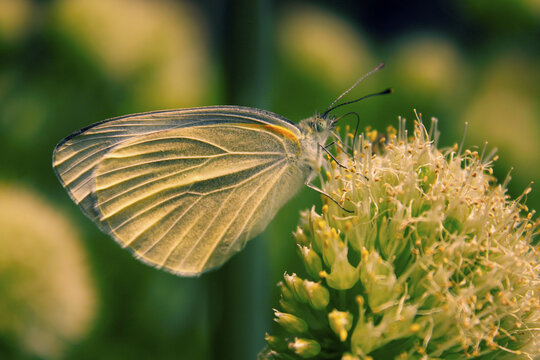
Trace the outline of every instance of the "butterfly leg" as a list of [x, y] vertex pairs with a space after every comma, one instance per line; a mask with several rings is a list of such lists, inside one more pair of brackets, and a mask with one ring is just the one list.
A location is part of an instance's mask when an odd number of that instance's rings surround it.
[[348, 169], [347, 167], [340, 163], [330, 151], [324, 146], [320, 144], [318, 145], [336, 162], [338, 166], [342, 167], [343, 168]]
[[321, 189], [318, 188], [312, 184], [311, 183], [313, 176], [309, 176], [305, 183], [306, 186], [311, 189], [314, 190], [322, 195], [327, 197], [343, 210], [346, 212], [350, 213], [354, 213], [354, 211], [349, 210], [345, 208], [335, 199], [330, 195]]
[[[347, 153], [346, 149], [338, 143], [335, 141], [333, 141], [328, 144], [324, 146], [327, 149], [331, 146], [333, 145], [339, 148], [342, 152]], [[337, 137], [338, 136], [334, 134], [334, 136], [335, 136]], [[345, 145], [346, 147], [348, 146], [346, 145]]]

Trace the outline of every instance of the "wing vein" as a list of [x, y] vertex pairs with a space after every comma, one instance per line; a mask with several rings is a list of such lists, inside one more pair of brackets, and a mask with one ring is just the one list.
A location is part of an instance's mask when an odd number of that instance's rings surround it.
[[[158, 138], [156, 138], [146, 139], [146, 135], [140, 141], [136, 141], [130, 144], [130, 146], [141, 145], [143, 144], [161, 140], [185, 139], [195, 141], [209, 145], [228, 153], [230, 152], [230, 150], [209, 141], [194, 137], [184, 136], [166, 136]], [[123, 157], [118, 157], [121, 158]]]
[[[236, 188], [250, 181], [265, 172], [271, 169], [271, 167], [278, 164], [279, 162], [266, 169], [262, 170], [258, 173], [251, 175], [242, 181], [235, 184], [212, 191], [204, 194], [190, 191], [185, 191], [179, 194], [176, 194], [165, 199], [157, 203], [143, 209], [138, 212], [131, 217], [120, 224], [113, 229], [115, 231], [124, 226], [128, 223], [132, 221], [139, 216], [152, 209], [168, 201], [181, 196], [188, 195], [194, 195], [204, 197], [204, 196], [213, 194], [218, 192]], [[153, 223], [146, 228], [137, 235], [136, 235], [132, 241], [145, 231], [163, 219], [167, 214], [164, 215], [164, 216]]]
[[[141, 200], [152, 196], [160, 192], [172, 189], [178, 185], [173, 184], [157, 190], [151, 193], [138, 198], [133, 200], [110, 213], [103, 217], [102, 219], [106, 219], [123, 210], [137, 202]], [[175, 173], [166, 175], [161, 177], [162, 178], [151, 179], [140, 185], [131, 188], [113, 196], [101, 202], [100, 201], [100, 206], [112, 201], [116, 198], [142, 186], [147, 185], [153, 182], [167, 178], [172, 176], [177, 175], [190, 169], [183, 169]], [[201, 179], [204, 180], [208, 180], [236, 173], [232, 171], [213, 178]], [[260, 164], [252, 166], [251, 168], [242, 169], [242, 171], [248, 170], [265, 164]], [[211, 160], [209, 159], [202, 164], [194, 166], [193, 168], [198, 168]], [[190, 183], [187, 183], [183, 186], [187, 186], [194, 183], [194, 182]], [[213, 192], [207, 192], [209, 193], [204, 193], [205, 195]], [[201, 195], [203, 194], [195, 193], [194, 194]]]
[[[182, 265], [194, 248], [196, 247], [203, 235], [207, 233], [210, 228], [210, 227], [218, 217], [220, 212], [224, 206], [227, 202], [227, 201], [238, 188], [237, 186], [235, 189], [234, 187], [228, 196], [227, 194], [227, 197], [222, 203], [212, 219], [206, 228], [202, 235], [200, 235], [196, 242], [186, 255], [184, 255], [180, 264], [178, 265]], [[161, 265], [162, 266], [166, 263], [172, 254], [180, 244], [182, 239], [179, 239], [169, 252], [162, 262]]]
[[[260, 129], [255, 128], [249, 130], [258, 131], [263, 131], [278, 140], [281, 144], [284, 150], [287, 152], [287, 148], [284, 141], [277, 135], [273, 132], [267, 129], [262, 128]], [[237, 128], [240, 129], [245, 130], [245, 128], [240, 126], [231, 125], [231, 127]]]
[[[278, 152], [230, 152], [232, 153], [227, 153], [208, 155], [186, 156], [176, 156], [165, 158], [159, 158], [159, 160], [153, 159], [151, 160], [138, 162], [133, 164], [122, 167], [118, 167], [107, 171], [101, 172], [100, 175], [101, 176], [112, 173], [117, 171], [124, 170], [132, 168], [143, 165], [150, 164], [157, 162], [163, 162], [179, 160], [196, 159], [201, 159], [216, 158], [227, 155], [273, 155], [278, 155], [283, 156], [283, 154]], [[133, 178], [122, 179], [125, 180], [129, 180], [134, 178]], [[145, 154], [150, 154], [149, 152]]]
[[[281, 177], [283, 173], [287, 168], [287, 166], [284, 166], [280, 172], [278, 176], [275, 177], [273, 181], [271, 186], [267, 187], [267, 190], [265, 194], [260, 198], [262, 199], [258, 201], [257, 206], [253, 207], [253, 209], [249, 215], [249, 216], [245, 218], [247, 219], [244, 223], [244, 225], [239, 233], [240, 234], [244, 233], [245, 228], [247, 225], [248, 221], [253, 215], [269, 192], [275, 185]], [[233, 244], [234, 243], [232, 243], [228, 246], [227, 251], [229, 251], [229, 250]]]
[[[215, 239], [214, 245], [206, 258], [205, 257], [204, 264], [206, 262], [213, 252], [224, 235], [230, 228], [230, 227], [234, 222], [242, 209], [249, 199], [259, 190], [261, 186], [265, 185], [264, 183], [258, 186], [252, 191], [248, 197], [246, 197], [239, 207], [237, 212], [221, 234]], [[184, 257], [181, 264], [186, 260], [189, 255], [195, 248], [203, 237], [201, 235], [199, 238], [189, 251]], [[280, 163], [279, 162], [271, 166], [273, 167]], [[276, 183], [274, 179], [272, 186]], [[284, 165], [282, 172], [286, 167]], [[278, 178], [282, 175], [280, 174], [277, 178]], [[251, 217], [247, 217], [248, 220]], [[208, 229], [205, 230], [205, 234]], [[266, 169], [267, 171], [271, 169]], [[259, 176], [262, 172], [258, 174]], [[244, 231], [242, 230], [240, 234]], [[230, 248], [230, 244], [228, 248]], [[244, 227], [245, 229], [245, 224]]]
[[[196, 199], [186, 210], [182, 212], [169, 228], [165, 230], [165, 232], [147, 249], [142, 253], [140, 255], [141, 257], [148, 253], [156, 245], [171, 231], [187, 212], [197, 204], [202, 198], [201, 196], [200, 198]], [[204, 214], [201, 214], [192, 224], [188, 230], [191, 229]], [[169, 214], [173, 211], [177, 209], [178, 207], [170, 211]]]

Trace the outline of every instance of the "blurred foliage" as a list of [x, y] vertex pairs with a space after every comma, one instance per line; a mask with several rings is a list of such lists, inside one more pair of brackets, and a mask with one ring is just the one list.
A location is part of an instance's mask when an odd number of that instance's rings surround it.
[[0, 244], [2, 251], [0, 255], [0, 343], [0, 353], [4, 353], [8, 356], [36, 356], [46, 358], [57, 358], [67, 346], [71, 345], [87, 334], [96, 313], [96, 298], [94, 281], [89, 270], [84, 249], [78, 236], [72, 225], [63, 214], [49, 204], [37, 194], [18, 185], [0, 184], [0, 227], [1, 231]]
[[67, 42], [87, 52], [107, 74], [110, 79], [116, 82], [129, 83], [133, 91], [131, 101], [142, 108], [163, 107], [193, 106], [201, 103], [201, 99], [209, 93], [209, 81], [212, 77], [205, 28], [198, 23], [201, 19], [201, 15], [194, 6], [166, 1], [157, 2], [116, 0], [110, 1], [76, 0], [63, 0], [56, 3], [53, 9], [52, 21], [58, 34]]
[[[76, 344], [60, 347], [56, 356], [40, 355], [45, 358], [63, 357], [68, 359], [211, 358], [212, 337], [235, 335], [219, 333], [220, 310], [216, 311], [212, 280], [177, 278], [138, 263], [103, 234], [73, 205], [53, 174], [49, 161], [55, 144], [71, 132], [102, 119], [140, 111], [224, 103], [226, 85], [223, 60], [231, 44], [221, 44], [227, 2], [158, 0], [0, 0], [0, 181], [23, 184], [36, 190], [40, 199], [75, 224], [85, 245], [96, 288], [96, 302], [100, 304], [93, 329]], [[272, 11], [264, 14], [275, 42], [258, 45], [270, 50], [264, 85], [271, 90], [268, 109], [297, 121], [323, 110], [355, 80], [384, 60], [388, 66], [356, 87], [347, 100], [393, 86], [395, 94], [362, 102], [336, 112], [336, 116], [353, 110], [359, 113], [362, 127], [382, 128], [395, 123], [398, 115], [412, 119], [414, 107], [426, 118], [439, 117], [443, 146], [461, 140], [465, 121], [470, 121], [466, 144], [499, 148], [498, 178], [503, 180], [511, 166], [515, 167], [510, 189], [514, 196], [539, 177], [538, 157], [540, 146], [538, 142], [540, 107], [540, 12], [537, 0], [460, 1], [361, 2], [351, 0], [340, 2], [272, 2]], [[278, 282], [284, 268], [300, 269], [291, 235], [297, 224], [298, 211], [320, 202], [318, 194], [305, 189], [278, 214], [266, 233], [271, 284]], [[239, 33], [236, 42], [248, 41], [256, 16], [234, 17], [234, 25], [247, 30]], [[7, 358], [32, 358], [30, 346], [7, 339], [0, 328], [1, 343], [20, 348]], [[530, 208], [539, 208], [540, 196], [534, 186], [527, 202]], [[271, 320], [270, 309], [262, 308], [257, 315]], [[354, 117], [345, 117], [341, 125], [355, 125]], [[1, 201], [0, 209], [9, 212], [10, 203]], [[253, 333], [248, 341], [263, 338], [263, 334]], [[5, 347], [0, 346], [0, 358], [6, 358]], [[29, 228], [33, 218], [24, 212]], [[64, 233], [57, 241], [70, 241]], [[33, 280], [48, 282], [41, 275]], [[2, 231], [0, 242], [8, 239]], [[244, 253], [231, 260], [239, 262]]]

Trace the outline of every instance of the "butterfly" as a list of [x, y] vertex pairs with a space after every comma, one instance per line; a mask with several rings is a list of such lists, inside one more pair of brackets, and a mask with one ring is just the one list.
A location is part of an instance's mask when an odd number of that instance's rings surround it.
[[283, 205], [305, 184], [309, 184], [321, 164], [323, 145], [331, 133], [337, 120], [326, 112], [306, 119], [296, 124], [274, 113], [254, 108], [237, 106], [211, 106], [176, 110], [158, 111], [123, 116], [99, 122], [75, 132], [59, 142], [53, 152], [53, 168], [59, 180], [71, 198], [102, 231], [108, 234], [123, 247], [131, 250], [135, 257], [144, 262], [181, 276], [196, 276], [220, 266], [245, 246], [246, 242], [262, 232]]

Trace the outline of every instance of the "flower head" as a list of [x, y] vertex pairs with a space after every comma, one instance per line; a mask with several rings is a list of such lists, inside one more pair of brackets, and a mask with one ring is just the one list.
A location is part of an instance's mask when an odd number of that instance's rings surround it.
[[[340, 206], [327, 199], [320, 212], [313, 209], [303, 212], [295, 236], [306, 270], [306, 275], [287, 275], [281, 284], [281, 305], [284, 312], [302, 324], [300, 332], [291, 331], [290, 326], [279, 321], [283, 314], [276, 311], [277, 322], [286, 330], [272, 336], [260, 358], [275, 359], [321, 358], [357, 359], [500, 358], [532, 358], [539, 354], [540, 322], [540, 255], [531, 243], [537, 225], [522, 199], [530, 189], [515, 201], [509, 198], [504, 185], [497, 184], [492, 176], [492, 165], [496, 158], [470, 150], [460, 151], [457, 146], [441, 150], [437, 148], [436, 121], [429, 135], [419, 119], [415, 125], [413, 136], [409, 138], [402, 122], [399, 131], [389, 129], [384, 137], [369, 128], [353, 145], [352, 136], [347, 133], [344, 141], [338, 140], [337, 162], [329, 159], [323, 166], [322, 187]], [[300, 344], [309, 344], [310, 351], [299, 352]]]

